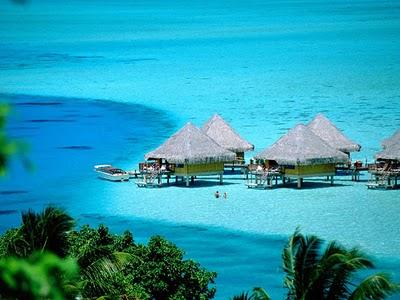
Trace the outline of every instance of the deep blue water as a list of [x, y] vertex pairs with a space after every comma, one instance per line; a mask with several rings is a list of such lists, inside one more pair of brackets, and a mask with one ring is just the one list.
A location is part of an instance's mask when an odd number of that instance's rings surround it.
[[[20, 223], [20, 212], [30, 208], [39, 209], [48, 204], [55, 204], [65, 208], [77, 218], [79, 224], [90, 224], [94, 226], [104, 222], [115, 232], [122, 232], [127, 229], [132, 231], [137, 242], [145, 243], [151, 235], [161, 235], [172, 241], [185, 250], [187, 258], [194, 259], [210, 270], [217, 271], [217, 299], [226, 299], [233, 295], [256, 286], [265, 287], [274, 299], [281, 299], [285, 293], [282, 285], [281, 252], [287, 238], [287, 235], [269, 235], [255, 234], [215, 227], [208, 227], [145, 219], [133, 215], [126, 217], [111, 213], [104, 209], [104, 200], [111, 205], [116, 200], [106, 191], [113, 186], [126, 186], [129, 190], [137, 188], [131, 183], [111, 183], [96, 179], [92, 169], [93, 165], [100, 162], [126, 166], [131, 159], [138, 160], [143, 152], [143, 144], [153, 148], [160, 136], [166, 135], [175, 128], [170, 116], [159, 110], [155, 110], [141, 105], [129, 105], [98, 100], [20, 95], [2, 95], [12, 104], [13, 110], [7, 130], [12, 138], [20, 139], [30, 145], [29, 158], [34, 165], [34, 170], [28, 173], [18, 159], [13, 160], [7, 178], [0, 183], [0, 231]], [[377, 257], [377, 268], [391, 272], [398, 278], [400, 263], [392, 258]], [[157, 116], [157, 122], [149, 123], [148, 115]], [[172, 201], [160, 198], [159, 201]]]
[[[88, 99], [53, 97], [43, 97], [24, 95], [1, 95], [2, 99], [11, 104], [12, 112], [6, 129], [10, 138], [20, 141], [28, 146], [27, 158], [32, 167], [27, 169], [23, 161], [17, 156], [10, 162], [8, 175], [0, 181], [1, 208], [2, 210], [0, 227], [1, 231], [19, 222], [19, 211], [22, 209], [42, 207], [45, 203], [53, 203], [67, 207], [77, 199], [72, 197], [74, 191], [81, 190], [81, 183], [94, 176], [93, 165], [104, 163], [118, 165], [123, 165], [131, 159], [137, 161], [143, 152], [145, 144], [156, 145], [155, 139], [168, 133], [175, 126], [164, 112], [141, 105], [131, 105], [109, 102], [93, 99]], [[157, 118], [157, 122], [147, 122], [149, 116]]]

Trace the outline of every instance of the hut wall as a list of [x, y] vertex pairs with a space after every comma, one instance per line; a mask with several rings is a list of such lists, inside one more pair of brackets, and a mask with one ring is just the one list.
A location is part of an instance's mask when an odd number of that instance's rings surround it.
[[234, 153], [236, 154], [236, 161], [243, 162], [244, 162], [244, 152], [238, 152]]
[[174, 175], [179, 176], [185, 176], [189, 175], [190, 176], [201, 175], [222, 174], [223, 174], [224, 168], [224, 163], [222, 162], [213, 162], [215, 163], [199, 164], [193, 164], [177, 165], [175, 169]]
[[286, 167], [284, 168], [284, 172], [285, 176], [292, 176], [296, 177], [300, 176], [303, 177], [324, 176], [328, 176], [335, 175], [335, 164], [320, 164], [316, 165], [309, 165], [301, 166], [303, 165], [298, 166], [294, 166], [294, 168], [290, 168]]

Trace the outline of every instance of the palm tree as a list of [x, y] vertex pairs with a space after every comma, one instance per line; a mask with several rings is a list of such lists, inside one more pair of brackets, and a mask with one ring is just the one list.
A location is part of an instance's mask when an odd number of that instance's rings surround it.
[[374, 268], [373, 264], [364, 253], [355, 248], [348, 250], [342, 246], [335, 242], [331, 242], [324, 246], [324, 241], [315, 236], [303, 236], [298, 228], [290, 238], [282, 253], [283, 263], [283, 269], [286, 274], [284, 280], [284, 286], [288, 289], [287, 300], [306, 300], [317, 299], [336, 300], [347, 299], [351, 300], [372, 299], [376, 300], [383, 299], [399, 290], [399, 286], [391, 282], [390, 276], [384, 273], [377, 273], [366, 278], [356, 285], [354, 277], [360, 270]]
[[74, 226], [74, 220], [61, 209], [49, 206], [44, 209], [41, 213], [35, 213], [31, 210], [22, 213], [22, 225], [15, 232], [8, 245], [8, 250], [9, 254], [14, 254], [20, 256], [27, 256], [36, 251], [51, 251], [60, 257], [64, 257], [67, 255], [68, 245], [67, 235], [68, 231], [72, 230]]
[[259, 287], [256, 287], [252, 290], [254, 291], [250, 294], [249, 292], [243, 292], [240, 294], [235, 296], [230, 300], [271, 300], [270, 296], [267, 293], [263, 288]]

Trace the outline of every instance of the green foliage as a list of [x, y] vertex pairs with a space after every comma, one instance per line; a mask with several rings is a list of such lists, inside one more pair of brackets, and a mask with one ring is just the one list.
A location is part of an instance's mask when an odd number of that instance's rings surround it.
[[8, 230], [2, 237], [0, 240], [0, 254], [5, 255], [28, 256], [36, 251], [50, 251], [61, 257], [65, 257], [68, 251], [67, 234], [74, 227], [74, 221], [70, 216], [60, 209], [52, 207], [47, 207], [40, 213], [35, 213], [30, 210], [26, 212], [22, 213], [22, 225], [17, 229]]
[[56, 300], [69, 299], [73, 299], [78, 295], [79, 289], [74, 283], [77, 279], [78, 273], [78, 268], [73, 259], [61, 259], [55, 255], [50, 253], [35, 253], [28, 258], [6, 257], [0, 259], [0, 299], [22, 299], [26, 300], [35, 299], [52, 299]]
[[137, 247], [135, 251], [136, 256], [140, 258], [133, 261], [128, 270], [127, 275], [132, 281], [144, 287], [154, 299], [209, 299], [214, 297], [215, 292], [215, 288], [208, 289], [208, 283], [213, 283], [216, 276], [216, 272], [209, 272], [201, 268], [199, 264], [191, 260], [183, 260], [184, 252], [170, 242], [159, 236], [151, 237], [148, 246]]
[[[283, 265], [283, 269], [285, 273], [284, 281], [284, 285], [288, 290], [286, 300], [363, 300], [367, 299], [374, 300], [381, 300], [400, 291], [400, 286], [392, 282], [390, 276], [384, 273], [373, 274], [356, 284], [356, 275], [360, 275], [360, 271], [366, 269], [372, 269], [374, 266], [371, 260], [357, 248], [347, 249], [336, 242], [331, 242], [327, 244], [321, 239], [313, 235], [305, 236], [301, 234], [298, 228], [290, 238], [282, 252]], [[253, 293], [245, 292], [232, 298], [232, 300], [270, 300], [269, 296], [263, 288], [254, 288]]]
[[283, 268], [285, 273], [284, 284], [288, 291], [287, 300], [330, 299], [372, 299], [376, 300], [383, 299], [392, 294], [398, 292], [398, 285], [392, 283], [388, 275], [379, 273], [371, 276], [364, 280], [358, 285], [355, 284], [355, 276], [360, 270], [374, 268], [373, 264], [366, 255], [356, 248], [347, 249], [335, 242], [328, 243], [325, 247], [322, 240], [314, 236], [303, 236], [298, 228], [288, 241], [283, 251]]
[[0, 176], [4, 176], [6, 173], [6, 169], [9, 158], [9, 157], [17, 151], [17, 147], [16, 143], [9, 140], [5, 132], [6, 118], [9, 112], [10, 108], [8, 105], [4, 104], [0, 104]]
[[121, 235], [112, 235], [104, 225], [100, 225], [96, 230], [87, 226], [82, 227], [80, 231], [74, 231], [69, 234], [70, 246], [70, 255], [76, 258], [83, 271], [82, 276], [85, 282], [83, 293], [84, 297], [99, 297], [103, 295], [110, 297], [115, 297], [123, 295], [145, 299], [211, 299], [215, 293], [215, 288], [208, 288], [209, 283], [214, 283], [215, 273], [206, 271], [197, 263], [183, 258], [184, 252], [171, 243], [159, 236], [151, 238], [147, 246], [135, 244], [131, 232], [126, 232]]
[[243, 292], [240, 294], [235, 296], [230, 300], [269, 300], [271, 299], [267, 292], [262, 288], [260, 287], [256, 287], [252, 290], [254, 291], [250, 294], [247, 290], [247, 292]]
[[[51, 251], [62, 258], [67, 257], [66, 262], [73, 260], [78, 266], [80, 270], [80, 279], [67, 285], [71, 291], [79, 290], [80, 297], [84, 299], [188, 299], [211, 299], [215, 293], [215, 288], [207, 286], [214, 283], [216, 273], [207, 271], [194, 261], [184, 259], [184, 252], [163, 238], [158, 236], [151, 238], [148, 245], [135, 244], [132, 234], [128, 230], [120, 235], [111, 234], [106, 226], [100, 225], [97, 229], [86, 226], [77, 231], [72, 230], [74, 223], [73, 219], [61, 210], [53, 207], [48, 207], [40, 213], [29, 211], [22, 214], [22, 223], [20, 227], [6, 231], [0, 238], [0, 257], [14, 261], [24, 262], [28, 265], [38, 261], [38, 254], [32, 258], [27, 258], [34, 252], [40, 252]], [[51, 281], [58, 280], [58, 273], [43, 273], [43, 280]], [[35, 284], [35, 278], [30, 278], [34, 273], [27, 272], [25, 278]], [[8, 294], [8, 290], [4, 291], [0, 288], [0, 292]], [[9, 256], [26, 257], [24, 259]]]
[[246, 292], [242, 292], [242, 293], [231, 298], [231, 300], [250, 300], [252, 299], [252, 295], [250, 295], [248, 291]]
[[6, 134], [5, 129], [7, 117], [10, 112], [10, 107], [8, 104], [0, 103], [0, 177], [6, 175], [7, 168], [10, 158], [14, 155], [18, 155], [25, 168], [28, 170], [33, 170], [33, 166], [31, 162], [27, 157], [27, 153], [29, 149], [28, 145], [21, 141], [15, 140], [10, 139]]

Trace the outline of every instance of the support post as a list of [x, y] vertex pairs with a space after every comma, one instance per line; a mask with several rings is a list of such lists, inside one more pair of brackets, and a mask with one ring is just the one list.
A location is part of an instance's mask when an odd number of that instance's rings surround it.
[[170, 183], [170, 175], [167, 175], [167, 185], [171, 184]]
[[191, 183], [194, 183], [194, 176], [191, 176]]
[[222, 185], [223, 185], [223, 174], [220, 174], [219, 177], [219, 184]]
[[330, 179], [330, 183], [332, 187], [334, 184], [334, 176], [331, 176]]
[[297, 181], [297, 188], [300, 189], [301, 189], [302, 185], [302, 181], [303, 179], [302, 178], [298, 178]]
[[189, 187], [189, 176], [186, 175], [186, 186]]
[[287, 184], [286, 183], [286, 177], [284, 176], [283, 175], [282, 180], [283, 185]]
[[178, 181], [178, 176], [175, 176], [175, 183], [179, 182]]

